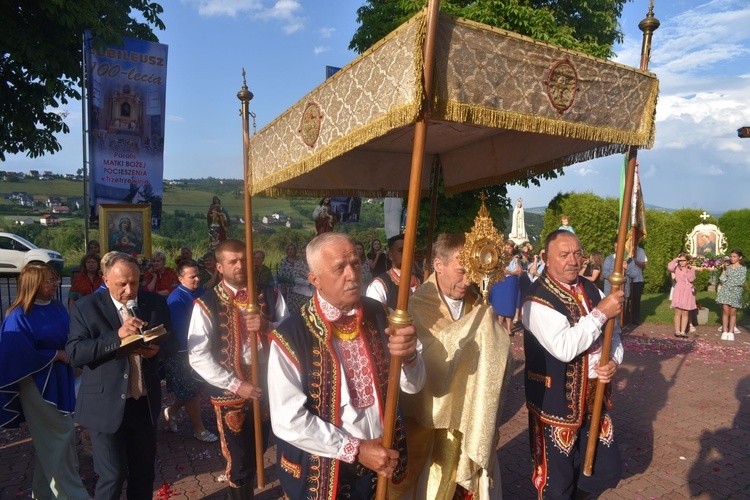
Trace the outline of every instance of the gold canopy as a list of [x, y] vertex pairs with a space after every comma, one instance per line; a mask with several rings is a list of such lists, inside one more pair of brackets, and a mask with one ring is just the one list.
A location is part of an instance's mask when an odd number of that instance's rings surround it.
[[[625, 152], [628, 146], [652, 147], [658, 82], [654, 74], [548, 44], [507, 31], [440, 14], [435, 51], [434, 88], [426, 144], [425, 167], [438, 155], [443, 169], [445, 192], [449, 194], [499, 183], [602, 156]], [[251, 138], [248, 156], [253, 182], [248, 186], [251, 193], [279, 196], [404, 196], [409, 188], [409, 173], [415, 126], [425, 94], [422, 85], [424, 62], [422, 53], [426, 13], [422, 11], [296, 103]], [[428, 190], [429, 168], [423, 168], [421, 190]]]

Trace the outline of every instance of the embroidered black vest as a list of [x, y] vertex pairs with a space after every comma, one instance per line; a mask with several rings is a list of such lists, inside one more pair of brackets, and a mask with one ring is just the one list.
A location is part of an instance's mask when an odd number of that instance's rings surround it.
[[[586, 409], [586, 393], [588, 381], [588, 353], [581, 353], [568, 363], [562, 362], [550, 354], [527, 329], [524, 334], [525, 368], [525, 392], [528, 410], [535, 414], [544, 422], [551, 425], [570, 428], [579, 428], [582, 424]], [[574, 326], [586, 314], [585, 310], [573, 294], [549, 277], [545, 271], [529, 288], [523, 300], [535, 302], [551, 308], [566, 317], [570, 326]], [[583, 278], [582, 283], [591, 310], [601, 301], [599, 289], [590, 281]]]
[[[272, 339], [298, 367], [306, 397], [305, 409], [327, 422], [340, 426], [340, 405], [341, 389], [347, 382], [340, 379], [340, 367], [332, 342], [332, 335], [317, 308], [314, 297], [303, 306], [301, 315], [295, 312], [271, 334]], [[287, 497], [295, 499], [336, 499], [340, 491], [338, 482], [343, 464], [338, 460], [308, 453], [279, 438], [277, 446], [280, 482]], [[376, 393], [382, 413], [385, 409], [385, 401], [390, 361], [384, 329], [388, 326], [387, 312], [382, 304], [370, 298], [362, 297], [361, 302], [363, 310], [360, 334], [366, 345], [376, 377]], [[399, 450], [399, 461], [392, 479], [396, 483], [404, 479], [407, 465], [405, 429], [400, 407], [396, 419], [394, 449]], [[357, 475], [362, 476], [375, 473], [356, 463]]]
[[396, 310], [397, 306], [399, 289], [399, 285], [395, 284], [390, 275], [388, 271], [375, 278], [382, 282], [385, 288], [386, 292], [386, 304], [390, 310]]
[[[251, 380], [251, 368], [241, 363], [242, 355], [242, 333], [244, 329], [244, 324], [238, 307], [234, 305], [231, 291], [226, 288], [222, 281], [195, 302], [210, 316], [213, 333], [212, 352], [213, 358], [223, 367], [242, 380], [247, 381]], [[214, 405], [243, 404], [246, 400], [229, 391], [207, 384], [208, 390]], [[263, 316], [268, 320], [273, 320], [268, 314], [268, 306], [265, 293], [261, 292], [258, 297], [258, 305]]]

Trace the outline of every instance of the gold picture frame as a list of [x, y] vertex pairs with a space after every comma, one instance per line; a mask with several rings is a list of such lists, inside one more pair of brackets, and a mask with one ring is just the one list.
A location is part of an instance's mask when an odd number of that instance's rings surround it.
[[151, 258], [151, 204], [99, 204], [99, 233], [101, 245], [106, 251], [121, 251], [137, 257]]

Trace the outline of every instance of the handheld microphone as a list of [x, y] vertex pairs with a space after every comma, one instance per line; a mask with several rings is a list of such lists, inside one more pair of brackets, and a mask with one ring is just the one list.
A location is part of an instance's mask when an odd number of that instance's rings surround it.
[[126, 306], [127, 309], [133, 317], [138, 317], [138, 308], [137, 301], [132, 299], [127, 301]]
[[[127, 300], [126, 307], [127, 309], [132, 316], [138, 318], [138, 310], [137, 301], [133, 299], [132, 299], [128, 301]], [[143, 333], [142, 332], [140, 328], [138, 329], [139, 333]]]

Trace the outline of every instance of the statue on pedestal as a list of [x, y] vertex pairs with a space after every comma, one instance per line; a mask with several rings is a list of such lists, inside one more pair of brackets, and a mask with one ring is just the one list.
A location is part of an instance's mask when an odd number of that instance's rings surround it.
[[209, 245], [210, 251], [214, 250], [218, 244], [227, 239], [230, 222], [228, 212], [224, 209], [218, 196], [214, 196], [207, 214], [207, 220], [209, 231]]
[[522, 244], [528, 240], [525, 225], [524, 212], [522, 203], [523, 201], [520, 196], [513, 211], [512, 218], [512, 225], [511, 232], [509, 235], [509, 239], [513, 240], [518, 245]]

